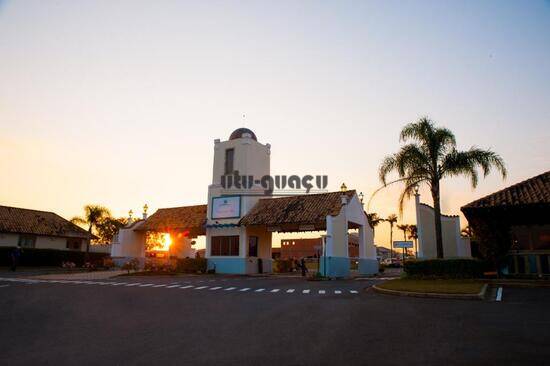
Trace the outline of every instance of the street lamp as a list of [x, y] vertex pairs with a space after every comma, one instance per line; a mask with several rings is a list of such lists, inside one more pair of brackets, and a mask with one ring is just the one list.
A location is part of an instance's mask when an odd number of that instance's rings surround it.
[[360, 192], [359, 197], [361, 204], [363, 205], [364, 196], [363, 192]]
[[345, 192], [347, 191], [347, 187], [344, 182], [343, 184], [342, 182], [341, 188], [340, 186], [341, 192]]

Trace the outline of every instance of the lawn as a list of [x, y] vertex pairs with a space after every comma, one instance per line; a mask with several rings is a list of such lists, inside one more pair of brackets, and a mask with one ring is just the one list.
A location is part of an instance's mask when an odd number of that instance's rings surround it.
[[412, 292], [429, 293], [462, 294], [476, 294], [480, 292], [484, 284], [484, 283], [478, 281], [472, 280], [446, 279], [397, 279], [393, 280], [390, 280], [376, 286], [381, 288], [391, 290]]

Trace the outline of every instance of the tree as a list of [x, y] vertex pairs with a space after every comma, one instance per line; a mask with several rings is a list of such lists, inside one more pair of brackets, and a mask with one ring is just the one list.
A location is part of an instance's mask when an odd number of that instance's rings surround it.
[[110, 243], [114, 235], [118, 232], [120, 228], [124, 227], [128, 221], [126, 218], [114, 218], [109, 216], [109, 217], [104, 218], [97, 224], [96, 229], [96, 235], [99, 237], [98, 242], [103, 243]]
[[415, 253], [415, 257], [418, 257], [418, 251], [417, 244], [418, 234], [417, 225], [416, 225], [410, 224], [412, 225], [408, 225], [408, 238], [414, 240]]
[[461, 235], [466, 237], [473, 238], [474, 236], [474, 234], [472, 228], [468, 225], [461, 230]]
[[369, 223], [373, 230], [373, 239], [374, 241], [375, 233], [375, 227], [380, 223], [384, 221], [384, 219], [380, 218], [377, 213], [371, 213], [366, 215]]
[[398, 229], [403, 231], [403, 237], [406, 242], [407, 238], [407, 233], [409, 225], [405, 224], [399, 224], [401, 225], [397, 225], [397, 227]]
[[393, 227], [394, 225], [397, 221], [397, 217], [395, 214], [391, 214], [384, 220], [390, 224], [390, 258], [393, 258]]
[[88, 227], [89, 238], [86, 245], [86, 257], [88, 257], [89, 251], [89, 247], [93, 232], [102, 221], [107, 218], [111, 216], [110, 211], [106, 207], [99, 205], [94, 205], [90, 204], [84, 206], [84, 216], [80, 217], [73, 217], [70, 221], [73, 223], [81, 225], [87, 225]]
[[[400, 141], [405, 143], [398, 152], [385, 158], [379, 169], [379, 177], [384, 186], [397, 182], [402, 182], [406, 185], [399, 198], [399, 208], [401, 213], [404, 201], [411, 196], [419, 185], [426, 184], [430, 189], [433, 201], [437, 251], [437, 258], [443, 258], [443, 248], [441, 222], [440, 191], [440, 181], [444, 178], [458, 176], [465, 176], [470, 178], [471, 187], [475, 188], [478, 183], [478, 167], [482, 171], [485, 178], [495, 167], [505, 179], [507, 173], [503, 159], [497, 154], [490, 150], [485, 150], [475, 147], [465, 151], [456, 150], [456, 140], [454, 135], [449, 129], [435, 126], [434, 122], [424, 116], [415, 122], [405, 125], [400, 134]], [[387, 181], [388, 175], [393, 171], [397, 172], [399, 179], [389, 183]]]

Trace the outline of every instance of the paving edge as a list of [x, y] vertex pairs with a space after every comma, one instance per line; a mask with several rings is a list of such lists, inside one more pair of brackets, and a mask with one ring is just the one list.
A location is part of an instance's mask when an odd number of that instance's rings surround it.
[[488, 288], [488, 284], [484, 284], [482, 288], [479, 293], [475, 294], [456, 294], [434, 293], [410, 292], [406, 291], [402, 291], [386, 289], [373, 285], [372, 288], [375, 292], [383, 294], [398, 296], [412, 297], [429, 298], [449, 299], [472, 300], [484, 300]]

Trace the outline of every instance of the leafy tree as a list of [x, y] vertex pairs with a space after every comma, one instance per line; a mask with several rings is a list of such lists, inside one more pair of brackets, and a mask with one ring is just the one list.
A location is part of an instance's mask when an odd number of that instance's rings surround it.
[[96, 234], [99, 238], [97, 241], [101, 243], [110, 243], [114, 235], [118, 232], [120, 228], [124, 227], [128, 221], [126, 218], [114, 218], [109, 216], [109, 217], [104, 218], [97, 224], [96, 229]]
[[394, 225], [397, 221], [397, 217], [395, 214], [391, 214], [384, 220], [390, 224], [390, 247], [391, 249], [390, 254], [390, 258], [393, 258], [393, 227]]
[[93, 235], [93, 232], [103, 220], [111, 216], [109, 209], [103, 206], [99, 205], [94, 205], [90, 204], [84, 206], [84, 215], [81, 217], [73, 217], [70, 221], [76, 224], [81, 225], [87, 225], [88, 227], [89, 239], [86, 245], [86, 256], [88, 256], [90, 242]]
[[[502, 177], [506, 178], [506, 169], [503, 159], [497, 154], [491, 151], [473, 147], [465, 151], [456, 150], [456, 140], [454, 134], [446, 128], [435, 126], [434, 122], [424, 116], [417, 121], [406, 125], [401, 131], [400, 139], [404, 144], [398, 152], [385, 158], [379, 169], [379, 176], [384, 186], [397, 182], [403, 182], [405, 187], [399, 198], [399, 208], [402, 213], [404, 200], [410, 197], [419, 185], [426, 184], [430, 189], [434, 205], [437, 252], [437, 258], [443, 258], [440, 197], [440, 182], [442, 178], [458, 176], [466, 176], [470, 178], [471, 185], [474, 189], [478, 183], [478, 167], [486, 177], [494, 167], [501, 173]], [[399, 179], [388, 184], [387, 180], [388, 176], [393, 171], [397, 172]]]

